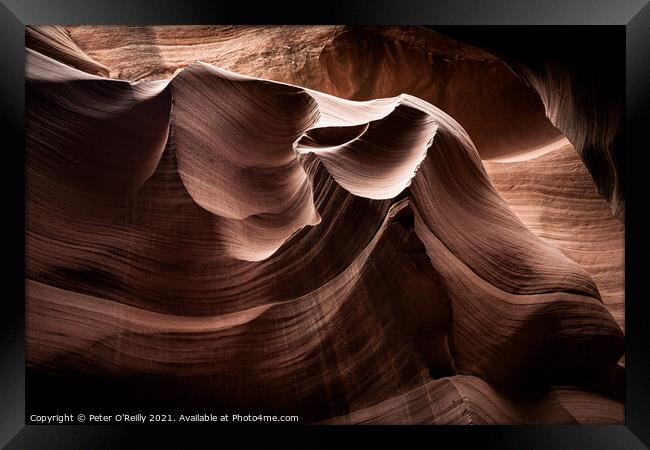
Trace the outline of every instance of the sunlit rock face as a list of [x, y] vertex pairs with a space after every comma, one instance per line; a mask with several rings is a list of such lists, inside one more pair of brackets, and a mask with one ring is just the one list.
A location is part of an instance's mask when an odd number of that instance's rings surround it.
[[305, 422], [340, 424], [368, 423], [503, 424], [538, 423], [623, 423], [623, 412], [623, 226], [598, 192], [569, 135], [565, 136], [547, 119], [549, 103], [490, 53], [425, 29], [413, 27], [74, 27], [27, 27], [26, 264], [28, 403], [182, 408], [203, 411], [296, 414]]
[[566, 137], [572, 144], [590, 173], [599, 194], [609, 201], [612, 213], [623, 223], [625, 216], [625, 146], [623, 138], [623, 128], [625, 85], [625, 53], [621, 50], [625, 45], [625, 34], [623, 29], [606, 33], [596, 27], [585, 27], [578, 31], [569, 27], [556, 27], [552, 32], [534, 27], [517, 27], [513, 33], [503, 28], [490, 33], [481, 32], [480, 27], [447, 28], [449, 34], [464, 42], [477, 43], [484, 49], [499, 57], [518, 77], [537, 92], [544, 105], [546, 116]]

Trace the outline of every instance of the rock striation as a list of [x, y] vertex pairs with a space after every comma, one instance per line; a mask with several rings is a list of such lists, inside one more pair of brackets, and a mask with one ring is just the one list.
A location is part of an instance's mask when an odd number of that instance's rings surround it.
[[[28, 372], [34, 381], [32, 405], [56, 399], [55, 386], [66, 386], [65, 398], [90, 405], [168, 407], [298, 415], [308, 423], [436, 423], [440, 424], [539, 423], [623, 423], [622, 358], [624, 353], [622, 278], [622, 225], [611, 216], [570, 143], [547, 121], [541, 100], [493, 56], [423, 29], [353, 29], [337, 27], [147, 27], [28, 27], [26, 78], [26, 312]], [[369, 64], [377, 78], [370, 80], [358, 71]], [[359, 48], [373, 50], [358, 62]], [[490, 103], [494, 114], [481, 124]]]

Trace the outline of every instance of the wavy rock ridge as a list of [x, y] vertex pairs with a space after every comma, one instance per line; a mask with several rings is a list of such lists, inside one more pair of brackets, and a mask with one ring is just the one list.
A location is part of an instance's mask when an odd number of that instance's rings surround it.
[[[82, 380], [78, 388], [89, 402], [112, 402], [157, 405], [296, 414], [309, 423], [620, 423], [624, 418], [618, 382], [624, 341], [622, 330], [604, 303], [593, 276], [550, 241], [540, 238], [499, 186], [497, 169], [488, 173], [470, 136], [459, 122], [429, 102], [408, 94], [370, 100], [348, 100], [306, 87], [238, 74], [199, 61], [185, 66], [166, 79], [133, 81], [106, 78], [105, 66], [84, 53], [66, 29], [28, 29], [38, 43], [27, 50], [27, 367], [49, 379]], [[91, 388], [101, 381], [104, 393]]]

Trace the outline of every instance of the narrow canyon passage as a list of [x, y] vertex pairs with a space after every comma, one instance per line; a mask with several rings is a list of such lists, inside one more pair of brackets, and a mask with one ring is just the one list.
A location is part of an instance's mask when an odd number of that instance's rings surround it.
[[418, 27], [173, 27], [27, 27], [26, 268], [28, 403], [45, 409], [54, 402], [136, 407], [296, 414], [309, 423], [623, 423], [624, 226], [614, 213], [613, 201], [602, 196], [575, 146], [550, 121], [540, 94], [489, 52]]

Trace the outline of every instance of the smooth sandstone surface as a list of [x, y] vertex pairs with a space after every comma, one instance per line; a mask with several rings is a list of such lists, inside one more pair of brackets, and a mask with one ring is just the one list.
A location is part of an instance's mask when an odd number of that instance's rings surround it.
[[623, 226], [611, 213], [574, 148], [548, 120], [540, 97], [491, 54], [420, 28], [272, 27], [81, 27], [28, 27], [27, 32], [27, 100], [26, 279], [28, 369], [47, 380], [80, 379], [78, 390], [90, 401], [232, 409], [297, 414], [307, 423], [623, 423], [624, 415], [620, 360], [623, 355]]

